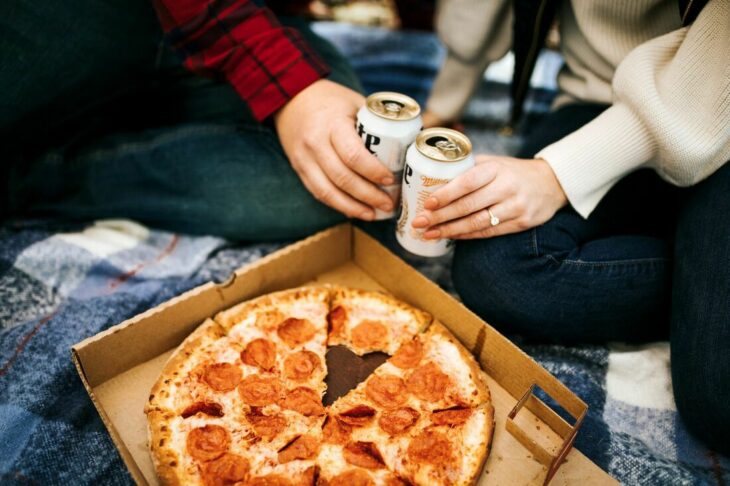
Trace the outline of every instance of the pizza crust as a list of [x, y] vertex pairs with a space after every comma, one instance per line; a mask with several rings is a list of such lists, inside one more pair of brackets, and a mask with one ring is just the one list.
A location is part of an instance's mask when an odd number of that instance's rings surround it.
[[458, 351], [463, 361], [469, 368], [471, 377], [477, 388], [478, 394], [474, 399], [479, 404], [491, 401], [490, 391], [484, 378], [484, 373], [474, 357], [452, 333], [439, 322], [433, 322], [426, 334], [432, 334], [442, 337], [451, 343]]
[[192, 356], [198, 353], [208, 345], [215, 342], [226, 335], [225, 330], [216, 322], [211, 319], [207, 319], [184, 340], [168, 359], [157, 381], [151, 390], [145, 409], [145, 413], [157, 409], [165, 409], [174, 410], [175, 406], [171, 401], [173, 397], [171, 392], [172, 384], [178, 379], [182, 372], [189, 364]]
[[323, 286], [313, 286], [311, 287], [302, 287], [270, 293], [242, 303], [216, 314], [213, 319], [220, 324], [222, 328], [228, 331], [234, 326], [242, 321], [252, 313], [270, 309], [276, 309], [281, 306], [285, 306], [291, 303], [303, 300], [319, 301], [324, 303], [328, 303], [330, 298], [330, 292], [328, 288]]
[[171, 411], [155, 409], [147, 412], [148, 424], [148, 435], [152, 459], [157, 474], [162, 484], [173, 486], [177, 486], [184, 483], [179, 471], [182, 466], [182, 462], [178, 454], [171, 445], [172, 441], [172, 432], [169, 424], [171, 419], [175, 414]]

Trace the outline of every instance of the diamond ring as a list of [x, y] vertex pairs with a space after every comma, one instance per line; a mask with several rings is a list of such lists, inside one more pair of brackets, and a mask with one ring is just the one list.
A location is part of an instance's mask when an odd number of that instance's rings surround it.
[[500, 219], [492, 213], [491, 209], [487, 209], [490, 219], [491, 226], [495, 226], [499, 224], [500, 223]]

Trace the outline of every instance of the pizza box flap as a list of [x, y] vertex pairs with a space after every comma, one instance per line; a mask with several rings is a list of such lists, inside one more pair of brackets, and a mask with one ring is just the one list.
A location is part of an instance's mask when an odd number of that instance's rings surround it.
[[[573, 417], [583, 417], [588, 407], [577, 396], [504, 337], [457, 301], [365, 233], [349, 224], [343, 224], [318, 233], [236, 270], [226, 282], [204, 284], [73, 346], [72, 357], [81, 379], [132, 476], [138, 484], [157, 484], [147, 445], [146, 418], [142, 411], [150, 390], [171, 352], [204, 319], [239, 302], [277, 290], [313, 283], [334, 283], [367, 289], [382, 290], [431, 313], [446, 326], [474, 353], [487, 374], [495, 412], [496, 423], [492, 451], [478, 484], [543, 484], [549, 471], [556, 472], [555, 481], [568, 484], [617, 484], [613, 479], [567, 443], [572, 431], [576, 431], [581, 423], [567, 424], [531, 393], [535, 384], [552, 397]], [[568, 454], [564, 462], [553, 470], [549, 466], [561, 452]]]

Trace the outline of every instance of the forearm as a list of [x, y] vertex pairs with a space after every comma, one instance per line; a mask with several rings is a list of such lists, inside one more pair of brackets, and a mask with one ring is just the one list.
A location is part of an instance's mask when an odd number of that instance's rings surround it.
[[577, 131], [542, 150], [535, 156], [547, 160], [555, 172], [571, 203], [580, 214], [586, 218], [612, 186], [625, 175], [641, 167], [652, 167], [666, 180], [680, 186], [692, 185], [709, 176], [730, 158], [730, 74], [726, 57], [730, 47], [730, 8], [725, 0], [716, 0], [709, 3], [693, 25], [654, 39], [638, 47], [621, 63], [614, 77], [614, 105], [596, 119]]
[[169, 44], [182, 57], [184, 65], [193, 72], [205, 75], [216, 75], [225, 78], [247, 104], [256, 118], [262, 120], [280, 108], [302, 90], [328, 73], [329, 69], [319, 55], [308, 46], [297, 30], [281, 25], [269, 9], [249, 0], [236, 0], [232, 2], [196, 0], [155, 0], [155, 6]]

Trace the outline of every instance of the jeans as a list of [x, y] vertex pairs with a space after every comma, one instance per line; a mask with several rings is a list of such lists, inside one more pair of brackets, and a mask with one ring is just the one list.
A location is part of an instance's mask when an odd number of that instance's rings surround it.
[[[70, 4], [45, 1], [9, 0], [0, 9], [0, 117], [0, 132], [9, 134], [10, 156], [1, 164], [9, 174], [7, 207], [12, 216], [83, 220], [120, 217], [131, 218], [162, 229], [197, 234], [215, 234], [237, 240], [264, 240], [301, 237], [346, 219], [314, 199], [291, 168], [271, 123], [257, 123], [233, 89], [226, 82], [199, 77], [184, 70], [176, 56], [161, 43], [162, 32], [149, 0], [73, 0]], [[286, 18], [281, 22], [296, 27], [332, 68], [331, 80], [360, 91], [358, 80], [343, 57], [328, 42], [314, 34], [302, 19]]]
[[[502, 332], [522, 335], [529, 339], [569, 342], [644, 341], [670, 337], [673, 386], [678, 409], [689, 429], [717, 450], [730, 455], [730, 255], [730, 163], [692, 188], [680, 189], [665, 183], [652, 171], [642, 169], [624, 178], [611, 190], [587, 220], [568, 207], [561, 210], [546, 224], [524, 232], [488, 239], [458, 242], [453, 265], [453, 282], [464, 303]], [[532, 157], [541, 148], [582, 126], [606, 108], [598, 105], [571, 105], [550, 113], [528, 138], [520, 157]]]

